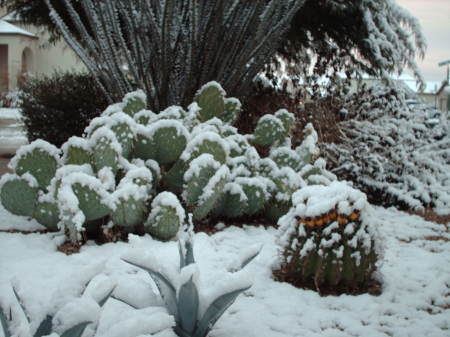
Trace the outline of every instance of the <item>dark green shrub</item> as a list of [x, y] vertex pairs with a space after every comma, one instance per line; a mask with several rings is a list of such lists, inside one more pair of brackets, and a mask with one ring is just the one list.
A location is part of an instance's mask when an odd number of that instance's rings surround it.
[[27, 135], [30, 142], [40, 138], [45, 140], [59, 147], [69, 138], [75, 135], [80, 136], [91, 119], [98, 116], [108, 106], [107, 101], [103, 94], [96, 84], [92, 76], [84, 73], [63, 72], [56, 72], [49, 76], [30, 78], [21, 88], [20, 98], [22, 102], [20, 106]]

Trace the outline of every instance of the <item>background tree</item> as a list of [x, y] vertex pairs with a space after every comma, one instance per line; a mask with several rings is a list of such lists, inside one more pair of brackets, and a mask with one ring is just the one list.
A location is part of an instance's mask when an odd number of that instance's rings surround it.
[[402, 7], [398, 6], [395, 0], [308, 0], [296, 14], [289, 30], [285, 35], [285, 41], [278, 50], [280, 54], [294, 66], [291, 71], [300, 73], [315, 65], [314, 73], [322, 75], [327, 73], [331, 68], [342, 71], [361, 73], [387, 78], [394, 72], [400, 73], [406, 68], [412, 69], [417, 79], [421, 81], [421, 76], [415, 60], [416, 56], [424, 57], [426, 45], [418, 20]]
[[[88, 67], [97, 77], [110, 97], [118, 97], [131, 87], [144, 87], [152, 100], [151, 107], [157, 110], [174, 103], [183, 104], [191, 101], [196, 88], [210, 80], [219, 80], [232, 95], [243, 97], [249, 93], [254, 76], [265, 68], [271, 73], [286, 67], [293, 74], [303, 74], [310, 70], [312, 65], [316, 74], [328, 74], [332, 69], [357, 74], [362, 72], [386, 78], [393, 72], [401, 72], [407, 67], [412, 69], [417, 79], [421, 79], [415, 59], [417, 54], [423, 56], [426, 46], [417, 20], [392, 0], [312, 0], [282, 1], [266, 0], [244, 1], [185, 1], [181, 2], [152, 0], [126, 1], [109, 1], [91, 10], [88, 5], [93, 1], [20, 0], [11, 1], [1, 0], [28, 22], [48, 27], [53, 40], [60, 38], [64, 34], [77, 53], [83, 50], [82, 58], [87, 65], [87, 57], [101, 65], [101, 69], [93, 70], [92, 64]], [[125, 62], [126, 54], [120, 57], [121, 63], [126, 65], [126, 71], [117, 66], [107, 65], [111, 60], [106, 53], [98, 54], [99, 49], [109, 47], [118, 51], [123, 49], [124, 41], [133, 58]], [[100, 43], [100, 34], [95, 26], [100, 26], [104, 33], [114, 32], [112, 40]], [[143, 15], [137, 16], [127, 14], [132, 7], [141, 11]], [[54, 9], [53, 20], [49, 15], [45, 1]], [[130, 68], [130, 64], [135, 67], [141, 61], [140, 74]], [[108, 16], [107, 6], [113, 6], [112, 21]], [[178, 38], [178, 42], [167, 44], [168, 37]], [[98, 45], [94, 48], [87, 46], [89, 38]], [[142, 18], [151, 18], [149, 26]], [[107, 20], [117, 23], [108, 26]], [[83, 29], [87, 32], [83, 39]], [[166, 41], [160, 40], [164, 34]], [[97, 17], [97, 21], [88, 18]]]

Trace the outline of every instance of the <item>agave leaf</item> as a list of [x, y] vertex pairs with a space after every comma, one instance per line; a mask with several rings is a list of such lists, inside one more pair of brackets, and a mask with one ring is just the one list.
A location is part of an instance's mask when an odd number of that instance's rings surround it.
[[3, 330], [4, 337], [10, 337], [12, 336], [10, 330], [9, 332], [9, 327], [8, 320], [9, 322], [12, 316], [11, 309], [10, 310], [9, 314], [10, 318], [8, 319], [6, 315], [4, 313], [1, 307], [0, 308], [0, 322], [2, 326]]
[[183, 248], [182, 243], [180, 240], [178, 243], [179, 256], [180, 260], [179, 267], [180, 270], [186, 266], [185, 258]]
[[176, 289], [168, 279], [164, 275], [145, 266], [137, 264], [122, 258], [122, 260], [130, 264], [147, 271], [157, 286], [170, 314], [174, 316], [176, 321], [178, 319], [178, 314], [176, 298]]
[[254, 259], [260, 253], [261, 249], [260, 247], [258, 250], [256, 250], [251, 254], [244, 259], [241, 263], [241, 265], [239, 269], [240, 270], [242, 269]]
[[140, 308], [124, 300], [114, 296], [111, 296], [111, 298], [112, 298], [129, 306], [137, 310], [140, 309]]
[[[180, 241], [179, 240], [179, 245], [180, 265], [180, 270], [186, 266], [195, 263], [195, 261], [193, 253], [193, 246], [192, 241], [188, 240], [183, 243]], [[183, 244], [184, 244], [185, 249], [183, 251]]]
[[107, 293], [98, 303], [100, 307], [103, 307], [104, 305], [111, 296], [114, 291], [116, 287], [115, 286], [110, 290], [111, 291]]
[[191, 337], [206, 337], [209, 332], [217, 321], [223, 314], [235, 301], [239, 294], [249, 289], [251, 287], [246, 287], [229, 292], [220, 296], [213, 301], [207, 309], [204, 314], [198, 325], [194, 335]]
[[30, 317], [29, 317], [27, 312], [23, 304], [21, 299], [16, 290], [13, 286], [12, 288], [13, 292], [14, 293], [17, 300], [20, 306], [24, 313], [28, 323], [30, 323]]
[[41, 337], [49, 335], [52, 333], [52, 324], [53, 316], [47, 315], [45, 319], [41, 322], [35, 334], [34, 333], [34, 337]]
[[190, 335], [195, 330], [196, 326], [198, 313], [199, 303], [199, 299], [197, 287], [193, 281], [193, 277], [192, 275], [188, 282], [184, 283], [180, 288], [178, 296], [179, 323], [181, 329]]
[[192, 264], [196, 263], [195, 262], [193, 251], [193, 245], [191, 241], [189, 240], [187, 240], [185, 245], [186, 249], [186, 253], [185, 260], [186, 266]]
[[82, 322], [65, 331], [61, 336], [62, 337], [81, 337], [85, 329], [91, 322]]

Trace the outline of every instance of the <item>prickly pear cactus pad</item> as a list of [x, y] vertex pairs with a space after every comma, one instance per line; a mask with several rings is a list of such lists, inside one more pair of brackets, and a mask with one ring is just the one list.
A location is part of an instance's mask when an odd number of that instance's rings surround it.
[[9, 173], [3, 175], [0, 181], [0, 198], [3, 206], [10, 212], [16, 215], [27, 216], [32, 216], [38, 197], [38, 184], [35, 178], [30, 173], [26, 173], [21, 176], [14, 174], [7, 174]]
[[281, 142], [284, 138], [288, 136], [288, 132], [285, 128], [283, 122], [278, 118], [273, 115], [268, 114], [261, 117], [258, 122], [254, 134], [253, 143], [257, 145], [264, 146], [268, 146], [272, 145], [277, 142]]
[[36, 178], [40, 189], [44, 189], [48, 186], [56, 171], [60, 163], [60, 150], [53, 145], [39, 138], [28, 145], [23, 146], [17, 150], [16, 155], [11, 160], [8, 166], [19, 175], [21, 175], [28, 172], [29, 173]]
[[123, 110], [124, 112], [132, 117], [137, 113], [146, 108], [147, 104], [147, 97], [145, 93], [141, 90], [137, 90], [126, 95], [125, 96], [123, 100]]
[[65, 165], [76, 165], [91, 164], [92, 156], [90, 145], [88, 140], [80, 137], [73, 136], [64, 143], [61, 148], [63, 152], [62, 161]]
[[198, 118], [202, 123], [214, 117], [217, 117], [223, 113], [225, 108], [224, 97], [225, 99], [225, 92], [220, 85], [216, 82], [209, 82], [202, 87], [196, 94], [195, 100], [200, 108], [197, 119]]
[[375, 273], [379, 252], [379, 244], [378, 235], [373, 220], [370, 215], [370, 206], [367, 202], [365, 194], [348, 186], [341, 182], [334, 182], [327, 186], [308, 186], [294, 193], [292, 200], [294, 205], [285, 216], [279, 220], [279, 243], [282, 247], [282, 260], [281, 269], [275, 273], [279, 278], [300, 287], [313, 289], [322, 294], [354, 293], [371, 292], [376, 288]]
[[146, 231], [151, 235], [161, 240], [169, 240], [175, 237], [184, 223], [186, 215], [184, 209], [175, 194], [168, 192], [162, 192], [156, 196], [152, 203], [151, 208], [152, 210], [145, 224]]

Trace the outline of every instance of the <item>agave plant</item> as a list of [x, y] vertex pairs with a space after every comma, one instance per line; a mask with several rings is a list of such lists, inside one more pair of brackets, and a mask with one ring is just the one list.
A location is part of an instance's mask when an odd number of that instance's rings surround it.
[[[54, 335], [62, 337], [81, 337], [89, 324], [93, 323], [93, 321], [83, 321], [69, 328], [60, 335], [56, 334], [54, 331], [53, 318], [57, 315], [52, 315], [48, 314], [45, 319], [41, 322], [33, 336], [34, 337], [42, 337], [50, 335], [54, 336]], [[3, 331], [4, 337], [12, 337], [11, 326], [13, 319], [12, 310], [11, 306], [5, 313], [0, 306], [0, 321]], [[12, 287], [16, 299], [25, 315], [28, 324], [30, 324], [31, 320], [23, 303], [15, 288]], [[103, 306], [111, 296], [115, 288], [114, 286], [110, 291], [99, 299], [98, 302], [99, 307], [103, 307]], [[85, 285], [84, 290], [87, 287], [90, 282]]]
[[[196, 268], [196, 263], [194, 257], [192, 235], [186, 239], [180, 239], [179, 244], [180, 266], [180, 282], [174, 283], [163, 273], [153, 268], [124, 259], [125, 262], [147, 271], [155, 283], [165, 303], [167, 309], [170, 314], [174, 316], [176, 324], [173, 331], [180, 337], [206, 337], [217, 321], [234, 302], [239, 295], [250, 288], [251, 284], [238, 287], [230, 291], [224, 292], [212, 301], [202, 314], [198, 308], [204, 307], [200, 302], [198, 282], [198, 278], [195, 274]], [[254, 259], [260, 253], [258, 249], [245, 257], [233, 271], [239, 271]], [[134, 306], [126, 302], [129, 306]]]

